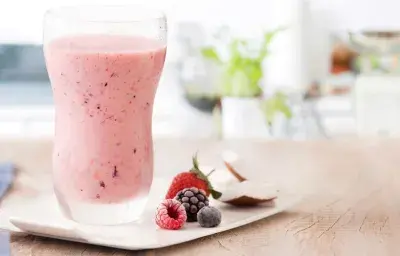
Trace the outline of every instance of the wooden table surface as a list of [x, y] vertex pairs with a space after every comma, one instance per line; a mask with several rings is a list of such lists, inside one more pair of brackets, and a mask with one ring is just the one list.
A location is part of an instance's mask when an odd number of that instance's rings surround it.
[[[250, 179], [255, 178], [276, 182], [283, 190], [299, 193], [305, 197], [299, 205], [288, 211], [237, 229], [183, 244], [153, 251], [131, 252], [37, 237], [28, 235], [11, 234], [11, 255], [22, 256], [100, 255], [208, 255], [325, 255], [400, 255], [400, 140], [368, 140], [295, 142], [221, 142], [202, 140], [156, 140], [156, 176], [171, 176], [178, 171], [186, 169], [190, 164], [190, 156], [199, 149], [202, 164], [221, 166], [220, 152], [225, 149], [233, 149], [242, 155], [249, 163], [248, 168], [240, 171]], [[51, 141], [0, 141], [0, 160], [11, 160], [18, 164], [19, 170], [15, 184], [3, 201], [0, 209], [16, 203], [22, 198], [34, 197], [41, 193], [51, 193], [50, 171], [51, 167]]]

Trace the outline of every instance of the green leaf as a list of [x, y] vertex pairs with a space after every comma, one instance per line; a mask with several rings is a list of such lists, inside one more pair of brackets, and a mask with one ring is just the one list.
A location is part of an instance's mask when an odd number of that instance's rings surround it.
[[215, 199], [219, 199], [222, 195], [222, 193], [213, 189], [210, 191], [213, 198]]
[[249, 60], [246, 61], [244, 68], [247, 75], [252, 84], [258, 84], [263, 75], [262, 64], [261, 62], [249, 59]]
[[288, 119], [292, 118], [292, 112], [289, 105], [287, 103], [287, 96], [281, 92], [278, 92], [266, 100], [262, 103], [262, 109], [264, 113], [267, 122], [270, 126], [274, 121], [276, 114], [281, 113]]
[[239, 45], [240, 41], [238, 40], [233, 40], [230, 45], [229, 47], [230, 53], [230, 60], [232, 64], [234, 64], [239, 61], [242, 57], [239, 50]]
[[262, 90], [258, 84], [259, 83], [253, 83], [243, 69], [232, 69], [233, 73], [227, 71], [224, 77], [221, 89], [221, 93], [223, 96], [240, 97], [252, 97], [260, 95], [262, 92]]
[[240, 70], [237, 70], [231, 79], [231, 95], [229, 96], [240, 97], [244, 97], [251, 96], [251, 91], [250, 82], [244, 71]]
[[222, 62], [218, 54], [214, 48], [210, 47], [205, 47], [201, 49], [201, 52], [202, 56], [206, 58], [216, 62], [218, 63], [222, 63]]
[[[229, 58], [223, 63], [214, 48], [209, 47], [202, 49], [202, 55], [209, 59], [211, 59], [223, 65], [222, 79], [220, 85], [220, 92], [222, 96], [243, 97], [254, 97], [262, 94], [262, 90], [260, 86], [260, 81], [263, 76], [263, 71], [262, 64], [265, 58], [268, 54], [268, 49], [276, 34], [283, 30], [282, 28], [278, 28], [278, 29], [265, 33], [261, 44], [255, 53], [254, 47], [251, 48], [248, 41], [236, 38], [231, 41], [228, 45]], [[281, 111], [285, 111], [284, 107], [280, 106]]]
[[380, 65], [378, 57], [374, 55], [370, 55], [370, 57], [369, 57], [372, 69], [379, 69]]
[[260, 51], [260, 53], [258, 59], [261, 61], [263, 61], [267, 56], [269, 52], [268, 49], [272, 41], [275, 37], [277, 34], [286, 29], [286, 28], [281, 27], [283, 28], [278, 28], [274, 30], [264, 33], [264, 36]]
[[217, 199], [222, 196], [222, 193], [218, 191], [214, 190], [214, 189], [211, 183], [208, 178], [208, 176], [203, 173], [199, 168], [199, 165], [197, 157], [197, 151], [192, 158], [193, 166], [193, 167], [190, 171], [190, 172], [195, 174], [198, 178], [202, 180], [206, 183], [209, 190], [214, 199]]

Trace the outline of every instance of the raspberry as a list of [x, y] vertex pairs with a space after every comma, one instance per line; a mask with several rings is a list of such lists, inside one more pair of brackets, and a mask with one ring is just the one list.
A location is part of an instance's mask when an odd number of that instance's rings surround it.
[[156, 224], [160, 227], [166, 229], [175, 230], [179, 229], [183, 226], [186, 221], [187, 217], [185, 209], [179, 201], [171, 199], [165, 199], [158, 207], [156, 211]]
[[221, 222], [221, 213], [217, 208], [208, 206], [204, 206], [206, 207], [201, 208], [197, 214], [197, 218], [199, 223], [202, 227], [207, 227], [207, 228], [211, 227], [215, 227], [219, 225]]

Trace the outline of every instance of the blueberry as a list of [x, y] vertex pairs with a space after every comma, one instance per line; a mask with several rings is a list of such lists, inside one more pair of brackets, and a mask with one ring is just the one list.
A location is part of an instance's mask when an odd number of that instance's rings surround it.
[[200, 226], [209, 228], [218, 226], [221, 222], [221, 213], [217, 208], [208, 206], [204, 206], [206, 207], [201, 208], [197, 214], [197, 219], [200, 225]]

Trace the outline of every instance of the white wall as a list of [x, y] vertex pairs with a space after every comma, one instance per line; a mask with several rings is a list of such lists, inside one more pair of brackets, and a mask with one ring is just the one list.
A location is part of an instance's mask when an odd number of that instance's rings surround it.
[[[253, 25], [265, 21], [264, 25], [268, 25], [269, 21], [268, 17], [275, 13], [271, 8], [278, 0], [158, 0], [34, 0], [2, 0], [0, 3], [0, 40], [8, 39], [7, 33], [12, 33], [16, 39], [36, 40], [40, 41], [41, 27], [41, 19], [45, 10], [51, 7], [63, 5], [86, 4], [133, 4], [138, 3], [163, 9], [167, 12], [172, 23], [178, 20], [198, 20], [210, 24], [216, 24], [228, 21], [233, 25], [241, 26], [242, 28], [253, 29]], [[334, 0], [309, 0], [311, 7], [315, 10], [328, 10], [335, 21], [328, 25], [341, 29], [345, 29], [350, 27], [356, 29], [365, 27], [394, 28], [400, 27], [400, 15], [397, 14], [400, 7], [400, 1], [394, 0]], [[278, 15], [284, 15], [284, 13], [278, 13]]]
[[[46, 9], [62, 5], [87, 4], [142, 4], [155, 7], [163, 10], [168, 14], [170, 34], [168, 61], [174, 61], [179, 55], [179, 47], [174, 40], [174, 36], [177, 22], [182, 21], [197, 21], [208, 27], [217, 27], [223, 24], [228, 24], [242, 34], [251, 36], [260, 31], [260, 27], [268, 28], [275, 27], [288, 20], [288, 15], [296, 11], [296, 4], [302, 0], [34, 0], [0, 0], [0, 42], [32, 42], [41, 43], [42, 33], [42, 18]], [[328, 68], [326, 61], [327, 53], [330, 46], [328, 39], [328, 29], [345, 30], [351, 29], [376, 28], [391, 29], [400, 28], [400, 16], [398, 12], [400, 8], [400, 1], [396, 0], [308, 0], [311, 10], [309, 19], [314, 23], [313, 32], [308, 35], [309, 39], [306, 44], [309, 48], [307, 51], [308, 69], [311, 79], [319, 79], [326, 75]], [[281, 71], [290, 61], [291, 56], [296, 56], [298, 49], [290, 46], [288, 42], [297, 42], [289, 38], [286, 42], [280, 42], [281, 49], [288, 46], [291, 52], [285, 57], [277, 55], [274, 67], [282, 66]], [[270, 76], [273, 82], [292, 83], [284, 80], [291, 77], [281, 72], [271, 69]], [[299, 62], [298, 66], [306, 65]], [[278, 74], [275, 79], [272, 74]], [[302, 80], [297, 77], [292, 80]], [[303, 83], [308, 83], [305, 77]]]
[[[189, 20], [200, 21], [204, 24], [210, 24], [217, 25], [223, 22], [228, 22], [234, 25], [247, 25], [261, 21], [260, 17], [269, 9], [265, 8], [264, 2], [256, 0], [239, 1], [217, 0], [219, 1], [207, 0], [198, 1], [192, 0], [34, 0], [2, 0], [0, 3], [0, 40], [6, 41], [21, 40], [26, 41], [41, 42], [42, 18], [45, 11], [50, 8], [64, 5], [87, 4], [110, 4], [114, 5], [133, 4], [138, 4], [155, 7], [164, 10], [168, 15], [169, 21], [172, 25], [179, 20]], [[231, 9], [228, 12], [227, 8]]]
[[311, 0], [312, 5], [315, 10], [330, 10], [333, 21], [328, 25], [337, 29], [350, 29], [354, 30], [363, 29], [400, 29], [400, 17], [399, 13], [400, 7], [400, 1], [396, 0], [317, 0]]

